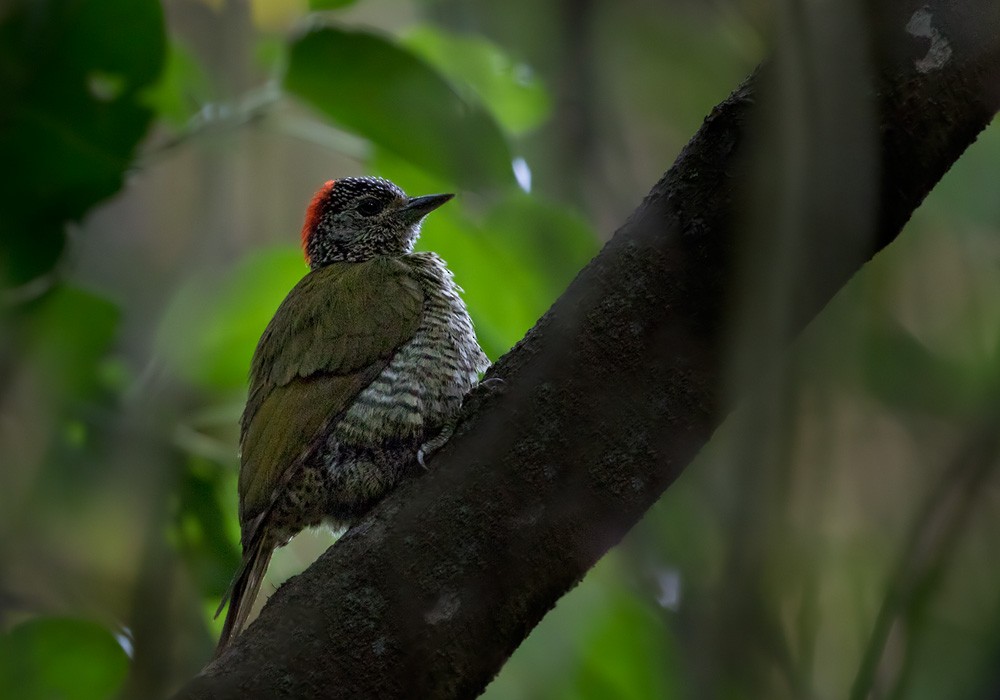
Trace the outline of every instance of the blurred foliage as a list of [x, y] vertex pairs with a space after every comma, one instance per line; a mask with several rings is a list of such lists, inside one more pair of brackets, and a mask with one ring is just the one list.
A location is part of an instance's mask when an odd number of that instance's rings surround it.
[[891, 319], [883, 319], [866, 330], [862, 369], [865, 386], [872, 395], [894, 410], [904, 412], [921, 412], [938, 417], [962, 417], [970, 419], [979, 414], [992, 398], [1000, 395], [1000, 357], [993, 355], [983, 357], [981, 361], [957, 361], [936, 354]]
[[344, 8], [352, 4], [357, 0], [309, 0], [309, 9], [314, 11], [333, 10]]
[[146, 90], [143, 95], [143, 102], [157, 113], [159, 119], [176, 128], [182, 127], [201, 106], [210, 100], [212, 94], [208, 78], [200, 62], [184, 45], [177, 41], [170, 41], [167, 46], [165, 65], [157, 82]]
[[304, 266], [301, 253], [294, 249], [282, 249], [254, 251], [240, 261], [230, 270], [214, 270], [190, 277], [178, 291], [164, 315], [161, 327], [157, 335], [157, 343], [177, 374], [208, 389], [240, 389], [244, 387], [252, 354], [262, 331], [287, 293], [304, 274]]
[[[0, 197], [0, 637], [0, 698], [109, 698], [140, 697], [163, 694], [199, 669], [219, 629], [211, 617], [239, 557], [235, 488], [237, 427], [251, 353], [269, 317], [306, 268], [295, 243], [310, 193], [329, 177], [368, 172], [390, 178], [412, 193], [457, 192], [456, 200], [429, 217], [418, 246], [441, 253], [463, 287], [481, 342], [494, 360], [522, 337], [635, 205], [708, 113], [776, 42], [774, 4], [745, 0], [716, 3], [488, 3], [483, 0], [163, 0], [12, 0], [0, 8], [0, 150], [6, 174]], [[999, 503], [990, 430], [1000, 419], [1000, 200], [995, 195], [1000, 133], [986, 132], [922, 206], [900, 241], [865, 269], [797, 343], [774, 396], [738, 412], [638, 529], [563, 600], [522, 645], [487, 691], [487, 698], [844, 697], [873, 668], [874, 697], [988, 697], [1000, 687], [1000, 571], [994, 555]], [[268, 585], [306, 566], [330, 541], [310, 532], [278, 553]]]
[[[171, 530], [167, 533], [190, 568], [199, 589], [212, 599], [220, 598], [227, 590], [233, 573], [240, 563], [239, 528], [233, 526], [232, 514], [235, 501], [231, 496], [235, 486], [232, 479], [223, 478], [217, 465], [210, 460], [193, 454], [188, 468], [184, 473], [178, 488], [178, 503]], [[220, 486], [226, 487], [224, 495]]]
[[49, 294], [26, 307], [22, 329], [26, 344], [21, 352], [30, 358], [53, 389], [69, 399], [83, 400], [93, 397], [103, 382], [102, 363], [117, 331], [120, 311], [116, 305], [87, 291], [64, 286], [52, 289]]
[[480, 105], [462, 99], [437, 72], [393, 41], [372, 33], [324, 27], [310, 32], [295, 41], [290, 48], [290, 61], [285, 80], [286, 88], [315, 106], [336, 123], [434, 174], [466, 188], [475, 189], [511, 183], [511, 157], [503, 136], [491, 115]]
[[102, 626], [84, 620], [61, 618], [39, 618], [19, 625], [0, 638], [0, 697], [24, 700], [104, 700], [113, 696], [123, 684], [128, 668], [128, 658], [118, 641]]
[[0, 286], [26, 282], [52, 268], [63, 249], [65, 221], [80, 218], [92, 205], [118, 191], [135, 148], [154, 116], [138, 96], [161, 72], [164, 36], [160, 4], [155, 0], [95, 0], [36, 3], [29, 0], [15, 0], [5, 5], [0, 28], [0, 100], [0, 153], [4, 153], [4, 168], [17, 176], [6, 178], [0, 196], [4, 230], [0, 243]]
[[429, 62], [451, 80], [460, 89], [465, 87], [488, 107], [505, 129], [512, 134], [525, 133], [541, 125], [550, 112], [550, 101], [542, 84], [526, 64], [513, 62], [498, 46], [483, 38], [457, 35], [429, 26], [421, 26], [405, 35], [405, 45]]

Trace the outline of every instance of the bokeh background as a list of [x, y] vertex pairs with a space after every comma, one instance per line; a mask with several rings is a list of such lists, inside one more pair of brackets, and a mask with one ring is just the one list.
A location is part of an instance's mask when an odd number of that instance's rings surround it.
[[[822, 5], [760, 0], [554, 0], [162, 0], [5, 0], [0, 9], [0, 699], [158, 697], [177, 687], [205, 663], [220, 625], [212, 615], [238, 563], [235, 446], [249, 360], [258, 336], [288, 289], [305, 273], [297, 236], [310, 194], [329, 178], [368, 173], [389, 177], [413, 195], [454, 190], [459, 198], [428, 218], [420, 246], [445, 256], [462, 286], [484, 348], [494, 360], [520, 338], [642, 199], [710, 110], [766, 57], [792, 70], [758, 131], [757, 158], [780, 154], [778, 170], [801, 175], [767, 191], [779, 211], [801, 212], [802, 184], [824, 164], [810, 144], [831, 142], [857, 156], [858, 183], [870, 184], [874, 125], [864, 78], [865, 43], [832, 41], [857, 28], [858, 11], [821, 14]], [[1000, 130], [988, 129], [920, 207], [900, 240], [863, 270], [787, 353], [762, 323], [733, 347], [732, 391], [739, 393], [760, 374], [742, 358], [781, 355], [766, 389], [738, 409], [699, 459], [635, 530], [545, 618], [486, 691], [491, 700], [542, 698], [978, 698], [1000, 693], [1000, 487], [995, 473], [1000, 427]], [[333, 538], [314, 531], [295, 539], [273, 562], [265, 591], [306, 566]], [[873, 204], [860, 193], [833, 204], [869, 227]], [[747, 206], [747, 229], [761, 228], [775, 212]], [[796, 236], [808, 236], [809, 221], [777, 216]], [[765, 273], [782, 280], [779, 262]]]

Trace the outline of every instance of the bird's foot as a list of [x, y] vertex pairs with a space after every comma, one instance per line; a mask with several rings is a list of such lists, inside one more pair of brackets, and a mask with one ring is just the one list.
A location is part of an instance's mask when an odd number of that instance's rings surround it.
[[506, 390], [506, 383], [504, 379], [497, 377], [490, 377], [480, 382], [471, 389], [463, 398], [463, 406], [471, 398], [475, 398], [481, 400], [487, 399], [494, 395], [503, 394]]
[[456, 426], [457, 420], [453, 419], [444, 425], [440, 432], [434, 437], [421, 445], [417, 452], [417, 463], [426, 471], [427, 469], [426, 460], [444, 446], [451, 437]]
[[475, 389], [481, 388], [493, 392], [499, 391], [501, 392], [505, 390], [505, 380], [499, 377], [490, 377], [478, 383]]
[[[452, 436], [459, 422], [460, 411], [445, 424], [437, 435], [421, 445], [417, 452], [417, 462], [426, 472], [427, 468], [426, 461], [445, 445]], [[470, 395], [481, 392], [487, 395], [491, 395], [495, 393], [502, 393], [505, 389], [505, 383], [503, 379], [496, 377], [491, 377], [481, 382], [471, 389], [462, 400], [463, 407]]]

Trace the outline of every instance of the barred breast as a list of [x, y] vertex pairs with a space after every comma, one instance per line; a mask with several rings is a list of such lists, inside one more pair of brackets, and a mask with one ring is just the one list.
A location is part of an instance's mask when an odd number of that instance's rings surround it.
[[400, 348], [376, 380], [361, 392], [335, 429], [336, 438], [343, 444], [368, 444], [409, 437], [424, 439], [436, 433], [459, 409], [462, 398], [475, 384], [479, 374], [490, 365], [478, 344], [470, 317], [452, 277], [443, 260], [433, 253], [422, 252], [403, 256], [402, 261], [409, 265], [422, 286], [425, 296], [423, 319], [413, 338]]

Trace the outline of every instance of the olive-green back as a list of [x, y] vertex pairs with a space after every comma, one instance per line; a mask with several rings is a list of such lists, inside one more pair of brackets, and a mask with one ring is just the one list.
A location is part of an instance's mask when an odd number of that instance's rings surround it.
[[420, 284], [403, 261], [391, 258], [378, 258], [361, 263], [338, 263], [312, 271], [290, 291], [260, 339], [251, 364], [249, 395], [241, 422], [241, 466], [239, 478], [240, 514], [244, 543], [249, 543], [297, 461], [323, 436], [367, 385], [373, 382], [398, 348], [413, 336], [421, 321], [424, 297]]

